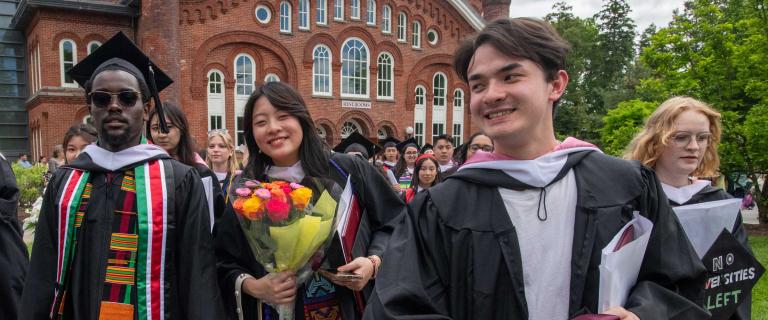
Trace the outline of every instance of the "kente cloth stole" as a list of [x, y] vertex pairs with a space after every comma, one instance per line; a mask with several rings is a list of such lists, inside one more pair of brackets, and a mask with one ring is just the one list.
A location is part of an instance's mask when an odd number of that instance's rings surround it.
[[[135, 183], [137, 226], [137, 237], [118, 234], [111, 239], [111, 244], [128, 249], [136, 243], [135, 282], [138, 320], [165, 319], [165, 281], [164, 277], [167, 228], [168, 197], [173, 187], [173, 180], [170, 166], [166, 166], [166, 160], [151, 160], [133, 168]], [[66, 178], [62, 193], [57, 203], [58, 232], [57, 237], [57, 287], [54, 293], [54, 303], [51, 308], [51, 318], [61, 318], [64, 304], [61, 299], [67, 295], [62, 289], [66, 287], [67, 277], [75, 251], [79, 224], [75, 225], [78, 210], [82, 201], [90, 173], [87, 171], [73, 170]], [[127, 269], [117, 268], [109, 275], [107, 281], [125, 281], [131, 276]], [[82, 212], [78, 221], [82, 221]]]

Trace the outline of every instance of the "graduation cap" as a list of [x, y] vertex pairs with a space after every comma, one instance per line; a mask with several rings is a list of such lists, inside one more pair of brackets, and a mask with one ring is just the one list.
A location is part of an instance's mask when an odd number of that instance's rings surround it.
[[401, 154], [404, 154], [407, 147], [412, 146], [416, 148], [419, 151], [420, 147], [415, 139], [416, 138], [410, 138], [397, 144], [397, 147]]
[[421, 147], [420, 152], [422, 154], [423, 154], [428, 150], [433, 150], [433, 145], [428, 143]]
[[385, 149], [389, 147], [396, 147], [397, 149], [397, 145], [401, 142], [400, 140], [393, 137], [388, 137], [384, 139], [379, 141], [379, 144]]
[[139, 83], [143, 99], [153, 98], [157, 110], [160, 128], [163, 133], [167, 133], [168, 129], [159, 95], [161, 91], [174, 82], [171, 78], [166, 74], [122, 32], [119, 32], [67, 72], [81, 87], [88, 89], [95, 76], [102, 71], [113, 70], [122, 70], [135, 76]]
[[382, 150], [382, 147], [374, 143], [373, 142], [357, 132], [354, 132], [348, 136], [348, 137], [341, 141], [342, 142], [332, 149], [337, 152], [344, 153], [351, 151], [354, 151], [364, 153], [364, 158], [366, 159]]

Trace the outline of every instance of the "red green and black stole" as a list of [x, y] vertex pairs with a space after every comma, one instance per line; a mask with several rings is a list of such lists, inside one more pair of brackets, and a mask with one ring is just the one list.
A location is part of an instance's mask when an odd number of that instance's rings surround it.
[[[105, 282], [109, 284], [125, 284], [129, 291], [135, 283], [137, 320], [165, 319], [165, 257], [167, 238], [168, 205], [172, 203], [173, 177], [169, 162], [164, 160], [151, 160], [135, 167], [132, 175], [126, 172], [123, 183], [123, 189], [135, 183], [135, 194], [136, 222], [124, 232], [113, 233], [110, 248], [134, 252], [123, 267], [109, 265]], [[66, 179], [57, 203], [58, 222], [57, 253], [57, 287], [51, 312], [51, 318], [61, 318], [64, 304], [62, 300], [66, 295], [67, 277], [75, 252], [78, 230], [86, 210], [81, 204], [89, 195], [89, 171], [73, 170]], [[124, 301], [130, 301], [131, 292], [121, 288]], [[121, 260], [121, 256], [110, 256], [110, 260]], [[131, 201], [133, 197], [126, 197], [125, 201]], [[125, 204], [123, 208], [129, 208], [134, 206]]]

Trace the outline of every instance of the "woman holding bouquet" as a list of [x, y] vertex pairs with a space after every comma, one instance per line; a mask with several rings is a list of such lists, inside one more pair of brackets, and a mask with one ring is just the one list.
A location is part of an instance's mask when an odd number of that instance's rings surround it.
[[[335, 235], [323, 258], [314, 260], [316, 267], [353, 275], [345, 280], [340, 277], [327, 278], [315, 272], [304, 285], [297, 285], [296, 275], [292, 272], [268, 273], [263, 265], [257, 261], [239, 221], [231, 202], [222, 218], [215, 238], [218, 263], [219, 282], [231, 317], [244, 319], [278, 319], [278, 313], [266, 304], [276, 305], [295, 302], [295, 319], [360, 319], [365, 298], [370, 294], [376, 273], [382, 262], [382, 254], [398, 216], [404, 210], [404, 205], [387, 181], [368, 163], [359, 157], [331, 152], [316, 133], [314, 123], [301, 96], [294, 88], [280, 82], [271, 82], [256, 88], [246, 104], [244, 119], [245, 140], [250, 156], [241, 178], [262, 181], [280, 180], [297, 183], [310, 177], [331, 180], [343, 190], [349, 177], [357, 204], [353, 209], [348, 222], [357, 226], [350, 253]], [[241, 307], [236, 303], [241, 296]]]

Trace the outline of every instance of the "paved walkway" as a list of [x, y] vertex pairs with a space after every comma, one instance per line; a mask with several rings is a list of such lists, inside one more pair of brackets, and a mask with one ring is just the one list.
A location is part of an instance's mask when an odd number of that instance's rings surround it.
[[747, 224], [759, 224], [758, 219], [758, 210], [756, 205], [755, 208], [751, 210], [746, 209], [742, 209], [743, 222]]

